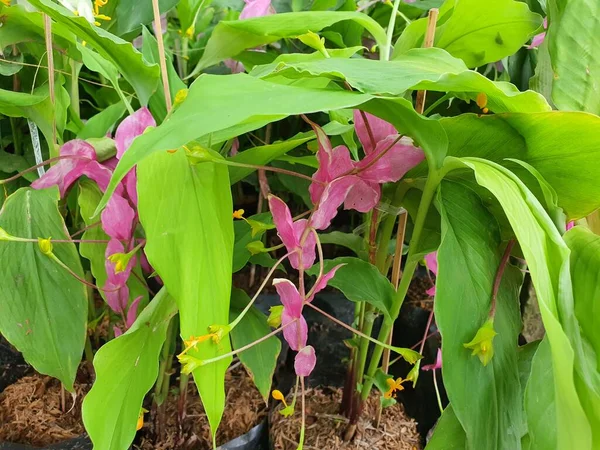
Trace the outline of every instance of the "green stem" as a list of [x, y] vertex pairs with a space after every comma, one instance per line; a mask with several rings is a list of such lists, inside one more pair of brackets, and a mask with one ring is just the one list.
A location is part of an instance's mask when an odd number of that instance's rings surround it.
[[[370, 340], [365, 338], [361, 338], [357, 359], [356, 370], [356, 380], [363, 380]], [[375, 310], [372, 305], [368, 304], [365, 309], [364, 322], [361, 332], [368, 336], [371, 336], [376, 316]]]
[[11, 117], [9, 118], [10, 122], [11, 130], [13, 138], [13, 142], [14, 152], [17, 155], [22, 155], [22, 153], [20, 141], [20, 136], [17, 129], [16, 122], [16, 118]]
[[176, 314], [170, 321], [164, 344], [161, 353], [161, 359], [157, 381], [155, 385], [154, 396], [154, 402], [159, 406], [164, 402], [165, 398], [163, 394], [165, 383], [168, 389], [170, 377], [167, 372], [169, 371], [172, 363], [173, 355], [171, 348], [177, 332], [177, 323], [178, 317]]
[[80, 116], [80, 111], [79, 98], [80, 100], [79, 91], [79, 86], [78, 81], [81, 64], [70, 58], [71, 72], [71, 83], [70, 87], [71, 101], [71, 106], [77, 118], [81, 117]]
[[183, 37], [185, 38], [182, 38], [182, 55], [181, 59], [182, 71], [182, 78], [184, 81], [187, 77], [188, 71], [188, 56], [189, 40], [187, 37]]
[[[413, 234], [410, 245], [408, 257], [402, 278], [394, 299], [390, 312], [390, 316], [393, 320], [384, 319], [383, 323], [378, 336], [378, 340], [382, 342], [387, 342], [388, 336], [393, 327], [394, 321], [398, 316], [402, 305], [407, 293], [415, 271], [420, 259], [414, 256], [415, 252], [418, 248], [426, 217], [438, 186], [441, 179], [441, 173], [431, 169], [426, 182], [415, 222]], [[375, 373], [378, 367], [383, 351], [383, 346], [376, 346], [371, 357], [367, 374], [364, 380], [363, 389], [361, 393], [362, 400], [366, 401], [373, 385]]]
[[387, 36], [385, 48], [381, 50], [380, 59], [384, 61], [389, 61], [390, 56], [395, 25], [397, 14], [398, 14], [399, 6], [401, 0], [394, 0], [394, 3], [387, 30]]
[[[388, 251], [388, 244], [391, 238], [398, 215], [390, 214], [384, 220], [381, 229], [377, 253], [375, 262], [376, 266], [383, 275], [387, 274], [386, 265], [387, 267]], [[405, 182], [400, 182], [397, 187], [391, 205], [394, 207], [398, 207], [401, 203], [407, 191], [410, 189], [411, 185]]]
[[440, 105], [450, 98], [454, 96], [453, 95], [449, 93], [447, 93], [441, 97], [426, 109], [423, 115], [427, 116]]
[[86, 340], [84, 350], [86, 361], [87, 361], [92, 364], [93, 364], [94, 355], [89, 334], [86, 336]]

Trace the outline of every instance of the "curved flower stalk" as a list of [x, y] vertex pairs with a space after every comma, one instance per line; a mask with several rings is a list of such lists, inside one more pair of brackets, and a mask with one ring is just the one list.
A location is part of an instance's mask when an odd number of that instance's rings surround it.
[[[126, 284], [137, 261], [136, 253], [143, 245], [135, 246], [134, 232], [137, 224], [137, 179], [134, 167], [126, 176], [117, 188], [101, 215], [101, 224], [103, 229], [110, 238], [105, 254], [106, 258], [105, 265], [108, 279], [102, 289], [105, 293], [107, 302], [113, 311], [124, 314], [129, 302], [129, 289]], [[149, 127], [157, 126], [149, 110], [143, 107], [122, 121], [115, 133], [116, 157], [102, 163], [98, 161], [94, 148], [85, 141], [76, 139], [65, 143], [60, 150], [61, 156], [78, 156], [78, 159], [62, 159], [40, 178], [32, 183], [32, 188], [41, 189], [56, 185], [63, 199], [75, 181], [84, 175], [95, 181], [102, 191], [106, 190], [116, 163], [128, 149], [135, 138], [140, 135]], [[131, 304], [124, 319], [125, 326], [129, 327], [137, 316], [138, 297]]]
[[[426, 263], [427, 269], [432, 272], [436, 277], [438, 273], [437, 251], [427, 254], [424, 259]], [[431, 296], [435, 296], [436, 290], [435, 284], [431, 288], [426, 291], [427, 295]]]

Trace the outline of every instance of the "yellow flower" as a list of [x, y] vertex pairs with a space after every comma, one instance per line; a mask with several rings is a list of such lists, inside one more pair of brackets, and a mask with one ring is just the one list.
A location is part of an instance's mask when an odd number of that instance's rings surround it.
[[137, 248], [128, 253], [115, 253], [106, 258], [111, 262], [115, 264], [115, 274], [121, 273], [125, 271], [131, 259], [137, 250]]
[[477, 355], [484, 366], [486, 366], [492, 358], [494, 354], [493, 343], [493, 339], [497, 334], [495, 331], [493, 324], [493, 318], [489, 318], [477, 332], [474, 338], [468, 343], [463, 344], [465, 348], [472, 349], [472, 356]]
[[185, 34], [188, 39], [194, 38], [193, 37], [195, 31], [195, 29], [194, 25], [192, 25], [186, 30]]
[[40, 238], [38, 238], [38, 244], [40, 249], [43, 254], [49, 256], [51, 255], [53, 250], [53, 246], [51, 242], [51, 238], [50, 237], [46, 239]]
[[239, 209], [235, 211], [234, 211], [232, 215], [234, 219], [245, 219], [243, 216], [245, 212], [245, 210], [243, 209]]
[[197, 345], [210, 339], [215, 340], [215, 333], [211, 333], [206, 335], [196, 337], [192, 336], [188, 339], [184, 341], [184, 350], [177, 356], [180, 357], [187, 353], [191, 348], [196, 349]]
[[273, 390], [272, 395], [272, 397], [276, 400], [281, 401], [286, 408], [288, 406], [285, 400], [285, 398], [281, 391], [277, 390]]
[[144, 414], [149, 411], [148, 410], [142, 407], [138, 416], [138, 418], [136, 426], [136, 430], [140, 430], [143, 426], [144, 424]]
[[484, 114], [489, 112], [489, 110], [486, 106], [488, 101], [487, 96], [484, 92], [480, 92], [479, 94], [478, 92], [476, 99], [476, 103], [482, 110]]
[[387, 383], [389, 388], [387, 392], [383, 395], [385, 399], [390, 399], [395, 396], [395, 391], [400, 391], [405, 389], [402, 385], [403, 382], [408, 381], [401, 378], [396, 379], [395, 382], [393, 378], [390, 378], [386, 380], [386, 384]]
[[181, 89], [176, 93], [174, 101], [174, 105], [178, 105], [182, 103], [187, 97], [188, 93], [188, 89], [184, 89], [186, 88], [182, 89]]

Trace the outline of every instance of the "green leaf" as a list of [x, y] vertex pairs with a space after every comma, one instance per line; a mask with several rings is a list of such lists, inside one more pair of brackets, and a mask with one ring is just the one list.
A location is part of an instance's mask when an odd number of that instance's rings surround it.
[[[13, 174], [16, 172], [21, 172], [29, 168], [31, 166], [23, 156], [10, 153], [0, 150], [0, 172], [7, 174]], [[37, 175], [31, 172], [23, 174], [23, 178], [29, 181], [33, 181], [37, 179]]]
[[365, 248], [365, 243], [363, 238], [357, 234], [349, 233], [345, 233], [338, 231], [333, 231], [329, 233], [318, 234], [321, 244], [332, 244], [350, 249], [361, 259], [365, 260], [368, 258], [368, 254]]
[[465, 432], [462, 427], [457, 417], [451, 404], [449, 404], [445, 409], [435, 427], [433, 435], [427, 444], [425, 450], [464, 450], [468, 448]]
[[[447, 0], [441, 8], [442, 12], [436, 28], [434, 46], [444, 49], [454, 56], [463, 59], [468, 67], [477, 67], [487, 63], [498, 61], [505, 57], [513, 54], [528, 41], [531, 36], [542, 24], [542, 18], [537, 14], [532, 13], [525, 3], [513, 0], [496, 0], [492, 2], [482, 2], [478, 0]], [[426, 17], [411, 24], [409, 34], [401, 36], [396, 45], [397, 50], [394, 52], [393, 59], [399, 56], [400, 51], [420, 45], [426, 29]]]
[[[380, 311], [389, 319], [390, 317], [390, 309], [393, 302], [395, 291], [392, 285], [386, 277], [380, 273], [378, 269], [373, 265], [360, 259], [352, 257], [342, 257], [331, 260], [324, 260], [324, 274], [337, 265], [345, 264], [338, 269], [334, 277], [330, 280], [328, 284], [338, 289], [350, 300], [356, 302], [366, 302], [374, 306]], [[319, 272], [319, 262], [306, 271], [309, 275], [317, 276]]]
[[[149, 261], [163, 280], [167, 289], [179, 305], [181, 337], [187, 339], [191, 336], [206, 335], [210, 325], [224, 325], [228, 324], [234, 237], [232, 213], [233, 209], [227, 167], [209, 162], [191, 166], [182, 150], [172, 153], [162, 152], [145, 159], [138, 166], [139, 215], [147, 237], [146, 252]], [[231, 357], [195, 369], [193, 373], [214, 437], [222, 415], [225, 402], [224, 377]], [[189, 351], [190, 356], [201, 359], [211, 358], [230, 352], [229, 339], [224, 339], [217, 345], [210, 340]]]
[[486, 366], [463, 345], [471, 340], [485, 323], [490, 311], [493, 286], [504, 248], [501, 244], [499, 227], [494, 217], [489, 213], [476, 193], [461, 184], [443, 181], [439, 191], [438, 202], [442, 220], [442, 236], [438, 254], [439, 271], [436, 281], [435, 316], [443, 339], [444, 383], [454, 411], [465, 431], [468, 448], [519, 448], [521, 437], [525, 432], [517, 359], [517, 341], [521, 326], [518, 298], [522, 277], [518, 269], [512, 266], [506, 267], [497, 297], [494, 327], [497, 334], [493, 341], [494, 356]]
[[[265, 230], [253, 233], [253, 231], [249, 223], [243, 220], [236, 220], [233, 225], [235, 238], [233, 253], [233, 273], [234, 273], [242, 269], [250, 259], [252, 255], [247, 248], [248, 243], [261, 238]], [[271, 213], [262, 213], [249, 217], [248, 220], [254, 220], [265, 223], [272, 223]]]
[[195, 75], [204, 69], [236, 55], [247, 49], [258, 47], [286, 38], [293, 38], [311, 31], [316, 32], [342, 21], [354, 21], [369, 31], [381, 47], [385, 47], [386, 37], [385, 32], [378, 23], [368, 16], [359, 12], [347, 11], [312, 11], [308, 12], [285, 13], [256, 18], [233, 21], [222, 21], [217, 24], [207, 44], [204, 54], [190, 76]]
[[[380, 95], [400, 95], [408, 90], [426, 90], [458, 93], [462, 93], [461, 98], [475, 101], [478, 93], [486, 93], [488, 100], [488, 108], [496, 113], [505, 112], [534, 112], [549, 111], [550, 107], [541, 95], [532, 91], [521, 92], [510, 83], [492, 81], [475, 71], [469, 70], [462, 60], [453, 57], [445, 51], [437, 48], [413, 49], [392, 61], [380, 61], [362, 58], [354, 58], [348, 59], [334, 58], [295, 63], [275, 63], [264, 66], [257, 66], [252, 70], [251, 75], [263, 78], [273, 75], [293, 78], [302, 77], [327, 77], [335, 80], [348, 82], [351, 86], [364, 93]], [[385, 78], [379, 75], [386, 73]]]
[[562, 207], [570, 220], [582, 218], [600, 207], [600, 184], [597, 179], [597, 175], [600, 171], [600, 150], [597, 131], [600, 126], [600, 117], [589, 114], [573, 112], [550, 112], [531, 114], [502, 114], [480, 117], [470, 114], [440, 120], [450, 143], [447, 155], [460, 157], [469, 156], [484, 158], [502, 164], [506, 164], [505, 158], [514, 158], [524, 161], [536, 169], [558, 194], [558, 205]]
[[[281, 350], [281, 342], [275, 335], [239, 354], [239, 358], [257, 387], [263, 398], [267, 403], [271, 389], [272, 380], [276, 365], [278, 356]], [[255, 307], [251, 307], [249, 311], [231, 332], [232, 345], [234, 349], [238, 349], [259, 339], [271, 332], [266, 316]], [[230, 321], [234, 321], [251, 300], [242, 289], [233, 289], [231, 301]]]
[[588, 362], [584, 356], [578, 324], [575, 318], [568, 261], [569, 250], [550, 219], [537, 199], [513, 173], [495, 163], [475, 158], [462, 158], [462, 162], [474, 171], [477, 182], [492, 192], [500, 203], [516, 235], [529, 268], [536, 292], [542, 318], [551, 349], [554, 382], [554, 386], [546, 384], [528, 385], [529, 396], [542, 397], [549, 395], [538, 391], [554, 388], [556, 413], [557, 448], [563, 449], [578, 448], [591, 448], [592, 437], [590, 425], [578, 394], [583, 397], [592, 391], [593, 386], [589, 386], [591, 374]]
[[600, 37], [596, 31], [600, 26], [600, 16], [598, 12], [598, 3], [594, 0], [549, 0], [549, 27], [546, 38], [551, 61], [552, 87], [552, 98], [558, 109], [565, 110], [577, 110], [600, 114], [600, 87], [597, 82], [597, 78], [600, 71]]
[[[87, 301], [86, 287], [63, 268], [40, 251], [38, 243], [0, 241], [0, 298], [0, 333], [22, 353], [24, 357], [37, 371], [57, 378], [71, 391], [86, 339]], [[69, 235], [57, 205], [59, 198], [58, 189], [35, 190], [23, 187], [7, 198], [0, 213], [0, 227], [13, 236], [31, 239], [46, 238], [69, 239]], [[78, 276], [83, 277], [83, 271], [75, 245], [71, 243], [55, 243], [53, 253]]]
[[142, 105], [147, 104], [149, 98], [156, 88], [159, 80], [159, 70], [158, 65], [149, 65], [143, 60], [142, 56], [131, 44], [117, 37], [103, 29], [90, 24], [84, 17], [76, 16], [65, 8], [48, 0], [30, 0], [30, 3], [49, 16], [91, 46], [102, 56], [113, 63], [124, 77], [134, 88]]
[[78, 139], [100, 138], [105, 136], [111, 130], [118, 120], [122, 117], [126, 110], [126, 108], [123, 102], [119, 102], [110, 105], [102, 111], [96, 114], [90, 118], [79, 132], [77, 136]]
[[[119, 0], [110, 24], [111, 31], [115, 34], [120, 36], [136, 30], [139, 32], [140, 26], [148, 24], [154, 19], [152, 2], [141, 2], [138, 0]], [[161, 14], [167, 12], [178, 4], [178, 0], [159, 0], [159, 10]]]
[[[284, 141], [268, 145], [254, 147], [250, 149], [243, 151], [228, 159], [236, 163], [240, 163], [256, 165], [265, 165], [283, 155], [289, 151], [309, 141], [314, 139], [314, 134], [311, 136], [294, 138]], [[255, 171], [255, 168], [233, 167], [229, 167], [230, 180], [232, 184], [236, 183]]]
[[[151, 63], [159, 63], [159, 58], [158, 45], [155, 37], [146, 27], [142, 27], [142, 53], [145, 60]], [[180, 79], [172, 64], [172, 55], [167, 54], [166, 59], [167, 75], [171, 97], [174, 100], [178, 91], [187, 88], [186, 84]], [[154, 116], [162, 123], [167, 114], [164, 91], [163, 89], [157, 89], [149, 101], [149, 106]]]
[[129, 448], [136, 434], [136, 426], [145, 396], [155, 383], [158, 373], [160, 351], [163, 345], [170, 320], [177, 313], [177, 305], [163, 287], [154, 299], [140, 314], [133, 325], [126, 333], [104, 345], [95, 355], [94, 364], [96, 379], [90, 391], [85, 397], [82, 409], [82, 416], [86, 429], [96, 449], [119, 450]]
[[177, 15], [179, 19], [180, 23], [180, 29], [183, 34], [190, 26], [194, 26], [197, 17], [196, 17], [199, 11], [203, 6], [206, 7], [211, 3], [211, 0], [181, 0], [177, 2]]

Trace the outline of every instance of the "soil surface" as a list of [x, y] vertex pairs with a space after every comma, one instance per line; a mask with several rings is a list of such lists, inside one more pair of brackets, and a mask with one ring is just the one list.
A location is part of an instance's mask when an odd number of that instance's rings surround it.
[[4, 441], [37, 446], [46, 446], [79, 436], [85, 431], [81, 419], [81, 405], [84, 397], [91, 387], [91, 380], [88, 372], [81, 366], [75, 384], [75, 394], [64, 392], [65, 406], [65, 413], [61, 407], [61, 386], [59, 381], [53, 378], [38, 374], [24, 377], [6, 388], [0, 395], [0, 442]]
[[[368, 400], [361, 419], [358, 424], [357, 434], [352, 442], [344, 442], [342, 438], [348, 420], [339, 414], [339, 410], [342, 393], [341, 389], [318, 388], [306, 390], [306, 426], [305, 439], [303, 448], [309, 450], [345, 450], [358, 449], [381, 450], [421, 450], [421, 439], [417, 430], [415, 421], [407, 416], [402, 405], [398, 404], [383, 410], [379, 429], [372, 423], [376, 415], [379, 402], [379, 395], [374, 393]], [[283, 405], [278, 405], [271, 414], [271, 438], [275, 450], [296, 450], [301, 426], [301, 399], [298, 398], [294, 414], [286, 419], [279, 412]], [[291, 402], [291, 395], [287, 401]]]
[[[166, 426], [162, 439], [156, 441], [154, 424], [150, 421], [146, 423], [139, 433], [139, 444], [134, 444], [133, 448], [143, 450], [170, 450], [174, 449], [191, 450], [203, 450], [212, 448], [212, 442], [208, 420], [199, 397], [195, 384], [190, 376], [188, 388], [186, 415], [179, 427], [178, 409], [179, 393], [173, 390], [167, 401], [166, 412]], [[233, 439], [246, 433], [261, 422], [267, 416], [267, 410], [265, 402], [244, 369], [239, 366], [227, 372], [225, 384], [226, 392], [226, 404], [222, 421], [217, 433], [217, 445], [221, 445]]]

